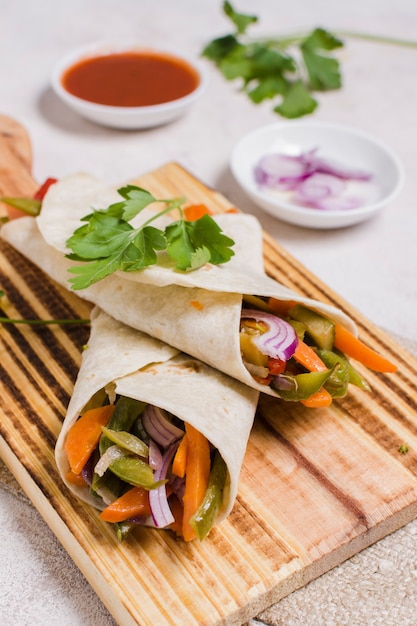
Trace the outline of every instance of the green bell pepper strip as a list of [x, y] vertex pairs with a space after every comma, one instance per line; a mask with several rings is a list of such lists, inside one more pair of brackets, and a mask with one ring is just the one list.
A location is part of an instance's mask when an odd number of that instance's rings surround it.
[[[329, 369], [318, 372], [311, 372], [293, 375], [285, 373], [273, 378], [270, 387], [277, 391], [281, 398], [288, 401], [299, 401], [307, 399], [322, 388], [331, 375], [333, 370]], [[285, 385], [286, 388], [281, 388]]]
[[345, 356], [338, 351], [331, 351], [322, 349], [318, 349], [318, 354], [327, 367], [333, 367], [337, 364], [343, 364], [347, 371], [348, 378], [350, 383], [366, 391], [371, 391], [371, 387], [364, 377], [359, 373]]
[[124, 456], [113, 461], [109, 466], [109, 470], [119, 478], [124, 481], [134, 486], [139, 486], [149, 490], [151, 489], [155, 489], [167, 482], [166, 480], [155, 481], [152, 468], [143, 460], [135, 456]]
[[334, 398], [340, 398], [346, 396], [348, 390], [349, 380], [349, 374], [348, 370], [347, 363], [341, 361], [336, 363], [332, 370], [332, 373], [325, 383], [324, 387], [330, 394]]
[[10, 206], [18, 209], [24, 212], [29, 215], [34, 216], [39, 215], [42, 204], [42, 201], [40, 200], [28, 198], [21, 198], [1, 197], [0, 201]]
[[102, 432], [111, 442], [128, 451], [141, 457], [148, 458], [149, 454], [149, 448], [141, 439], [126, 431], [116, 431], [106, 427], [102, 427]]
[[194, 515], [190, 520], [190, 524], [196, 533], [199, 540], [202, 541], [208, 534], [214, 524], [223, 500], [223, 493], [227, 475], [227, 468], [225, 463], [220, 454], [216, 452], [212, 465], [209, 480], [208, 487], [202, 502]]
[[[143, 413], [146, 403], [122, 396], [117, 401], [115, 409], [109, 422], [106, 426], [113, 431], [124, 431], [129, 432], [137, 418]], [[113, 442], [103, 434], [101, 437], [99, 446], [101, 456]]]
[[116, 536], [119, 542], [122, 542], [128, 535], [136, 526], [135, 524], [127, 521], [123, 521], [125, 522], [117, 522], [113, 523], [114, 528], [116, 533]]

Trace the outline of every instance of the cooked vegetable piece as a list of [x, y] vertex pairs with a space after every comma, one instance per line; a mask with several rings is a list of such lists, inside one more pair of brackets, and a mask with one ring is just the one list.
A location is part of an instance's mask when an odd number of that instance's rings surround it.
[[332, 369], [332, 373], [325, 383], [324, 388], [333, 398], [339, 398], [343, 397], [347, 394], [349, 382], [349, 373], [348, 366], [346, 361], [338, 361]]
[[288, 315], [288, 312], [296, 303], [292, 301], [282, 301], [272, 297], [268, 298], [268, 310], [279, 315], [286, 316]]
[[99, 515], [100, 519], [107, 522], [113, 523], [125, 521], [136, 516], [149, 516], [151, 513], [149, 503], [149, 491], [141, 487], [136, 486], [129, 490], [105, 508]]
[[[294, 356], [295, 360], [311, 372], [324, 372], [329, 370], [329, 369], [319, 356], [315, 350], [303, 341], [299, 340]], [[330, 405], [332, 401], [332, 395], [327, 389], [321, 388], [307, 398], [299, 400], [302, 404], [310, 408], [317, 408]], [[333, 371], [328, 377], [325, 382], [326, 386], [331, 379], [333, 375]]]
[[240, 340], [240, 347], [244, 361], [251, 364], [264, 367], [268, 367], [268, 355], [262, 354], [258, 347], [253, 343], [252, 339], [252, 335], [246, 332], [240, 332], [239, 338]]
[[185, 476], [187, 457], [187, 443], [188, 441], [187, 434], [185, 434], [182, 439], [178, 446], [176, 453], [173, 460], [172, 469], [172, 473], [181, 478]]
[[288, 310], [289, 317], [303, 323], [306, 328], [306, 332], [318, 347], [331, 350], [333, 347], [335, 335], [335, 323], [329, 319], [302, 305], [298, 304]]
[[38, 189], [34, 194], [34, 198], [37, 200], [43, 200], [49, 188], [50, 187], [57, 182], [57, 179], [52, 177], [48, 177], [44, 182]]
[[125, 522], [116, 522], [114, 525], [117, 538], [119, 542], [122, 542], [135, 527], [136, 526], [134, 523], [127, 521], [123, 521]]
[[358, 361], [370, 369], [379, 372], [393, 373], [397, 370], [397, 366], [387, 359], [366, 345], [340, 324], [336, 324], [335, 329], [335, 335], [334, 346], [346, 355]]
[[321, 388], [316, 392], [306, 399], [300, 401], [303, 405], [309, 408], [320, 408], [330, 406], [332, 402], [332, 397], [328, 391], [325, 388]]
[[102, 434], [101, 427], [107, 425], [114, 411], [114, 405], [108, 405], [92, 409], [83, 414], [73, 425], [68, 432], [64, 447], [71, 469], [74, 474], [80, 474], [82, 470], [98, 443]]
[[308, 370], [311, 372], [316, 371], [323, 371], [329, 369], [314, 349], [308, 345], [303, 341], [299, 340], [297, 347], [293, 356], [294, 359]]
[[202, 502], [208, 486], [210, 473], [210, 445], [205, 436], [192, 426], [186, 423], [185, 427], [188, 440], [185, 485], [185, 489], [183, 499], [184, 512], [183, 525], [183, 536], [185, 541], [190, 541], [196, 537], [196, 533], [190, 524], [190, 520], [195, 514]]
[[208, 486], [202, 502], [194, 515], [190, 520], [190, 524], [194, 531], [201, 542], [206, 537], [213, 525], [217, 516], [222, 503], [223, 493], [227, 475], [227, 468], [225, 463], [220, 454], [216, 452], [212, 465]]
[[268, 361], [268, 367], [270, 374], [270, 375], [275, 376], [273, 375], [278, 375], [284, 372], [286, 368], [286, 361], [283, 361], [279, 359], [269, 358]]
[[[122, 396], [118, 400], [116, 403], [114, 412], [111, 419], [107, 425], [112, 431], [129, 431], [138, 417], [143, 411], [147, 404], [136, 400]], [[103, 434], [100, 440], [100, 454], [102, 455], [105, 451], [113, 442]]]
[[149, 448], [141, 439], [130, 433], [125, 431], [116, 431], [110, 428], [102, 427], [103, 434], [111, 441], [120, 447], [140, 456], [147, 458], [149, 454]]
[[67, 481], [68, 482], [74, 485], [77, 485], [82, 487], [86, 487], [88, 486], [81, 473], [80, 474], [76, 474], [71, 470], [69, 470], [66, 475], [65, 477]]
[[338, 363], [342, 363], [347, 370], [349, 382], [365, 390], [370, 391], [370, 386], [361, 374], [356, 370], [345, 356], [338, 352], [319, 349], [318, 354], [323, 361], [329, 368], [333, 368]]
[[207, 206], [203, 204], [196, 204], [194, 205], [189, 205], [183, 209], [183, 216], [186, 221], [195, 221], [201, 218], [202, 216], [207, 214], [210, 215], [210, 212]]
[[149, 465], [140, 458], [133, 456], [118, 457], [109, 467], [109, 470], [124, 481], [135, 486], [143, 487], [146, 489], [154, 489], [165, 483], [167, 480], [157, 481], [154, 480], [153, 472]]
[[314, 394], [319, 391], [333, 370], [325, 369], [327, 370], [315, 372], [309, 372], [295, 375], [286, 373], [273, 377], [271, 383], [271, 387], [279, 392], [280, 397], [288, 401], [303, 401], [308, 399]]

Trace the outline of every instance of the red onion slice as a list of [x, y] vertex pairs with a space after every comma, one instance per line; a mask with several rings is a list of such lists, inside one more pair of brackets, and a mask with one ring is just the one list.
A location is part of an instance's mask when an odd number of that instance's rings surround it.
[[164, 448], [166, 448], [171, 444], [184, 436], [184, 431], [172, 424], [168, 418], [166, 412], [159, 408], [152, 405], [147, 405], [142, 416], [142, 422], [146, 431], [151, 438]]
[[156, 470], [161, 467], [162, 463], [162, 454], [154, 440], [151, 439], [149, 443], [149, 464], [152, 469]]
[[255, 179], [260, 186], [267, 186], [268, 188], [280, 190], [290, 190], [295, 188], [299, 182], [303, 180], [311, 174], [314, 170], [310, 163], [309, 159], [304, 158], [304, 156], [294, 156], [282, 154], [268, 154], [261, 158], [254, 170]]
[[102, 477], [112, 462], [124, 456], [129, 456], [130, 452], [115, 445], [113, 445], [108, 448], [100, 458], [96, 464], [94, 468], [94, 473], [101, 477]]
[[258, 348], [262, 353], [274, 358], [284, 361], [289, 360], [293, 355], [298, 344], [298, 337], [293, 327], [286, 321], [272, 314], [254, 309], [242, 309], [241, 318], [248, 318], [265, 322], [269, 329], [264, 333], [258, 336], [253, 336], [253, 341]]
[[[152, 517], [156, 528], [160, 528], [165, 527], [171, 524], [175, 521], [168, 502], [166, 491], [166, 484], [164, 484], [159, 487], [149, 491], [149, 499]], [[154, 473], [155, 482], [166, 478], [173, 458], [179, 443], [173, 443], [162, 456], [162, 462], [159, 468]]]
[[324, 198], [341, 194], [345, 189], [345, 183], [340, 179], [330, 174], [318, 173], [314, 173], [299, 184], [293, 198], [294, 200], [304, 202], [313, 203]]
[[372, 173], [356, 168], [347, 166], [332, 159], [325, 159], [317, 156], [317, 147], [295, 156], [279, 153], [270, 153], [260, 158], [254, 169], [254, 177], [259, 186], [267, 188], [273, 191], [285, 191], [294, 192], [290, 200], [304, 206], [325, 210], [346, 210], [360, 207], [364, 203], [362, 198], [343, 196], [345, 181], [369, 181], [372, 177]]

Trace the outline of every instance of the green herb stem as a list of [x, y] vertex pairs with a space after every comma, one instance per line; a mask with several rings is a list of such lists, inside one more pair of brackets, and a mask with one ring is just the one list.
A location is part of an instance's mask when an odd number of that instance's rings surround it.
[[167, 207], [159, 212], [158, 212], [153, 215], [141, 225], [141, 230], [147, 226], [158, 219], [158, 218], [163, 216], [175, 209], [178, 210], [181, 220], [183, 217], [183, 211], [180, 203], [186, 202], [184, 198], [177, 198], [170, 200], [156, 200], [156, 202], [162, 202], [169, 203]]
[[361, 40], [366, 41], [383, 44], [393, 45], [413, 48], [417, 48], [417, 41], [407, 40], [385, 36], [366, 33], [360, 33], [345, 31], [335, 33], [342, 37]]
[[[417, 41], [408, 40], [381, 35], [351, 31], [339, 31], [335, 30], [331, 32], [336, 36], [350, 39], [354, 39], [382, 44], [413, 48], [417, 48]], [[298, 43], [306, 39], [309, 35], [309, 33], [303, 32], [286, 35], [282, 37], [278, 36], [271, 36], [252, 38], [248, 38], [248, 43], [255, 43], [260, 42], [265, 45], [271, 47], [285, 48]]]
[[68, 325], [89, 324], [91, 320], [87, 319], [50, 319], [46, 320], [40, 319], [16, 319], [5, 317], [0, 317], [0, 323], [3, 324], [9, 323], [10, 324], [25, 324], [33, 326], [50, 325]]

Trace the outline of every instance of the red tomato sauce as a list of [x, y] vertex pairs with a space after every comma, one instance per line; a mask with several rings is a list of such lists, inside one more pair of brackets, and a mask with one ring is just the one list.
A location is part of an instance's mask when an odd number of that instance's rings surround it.
[[146, 52], [123, 52], [89, 58], [76, 63], [65, 72], [62, 79], [62, 85], [71, 94], [85, 100], [109, 106], [133, 107], [148, 106], [169, 102], [183, 97], [195, 90], [199, 83], [199, 76], [196, 70], [185, 61], [164, 53]]

